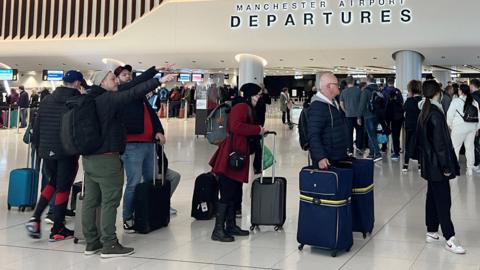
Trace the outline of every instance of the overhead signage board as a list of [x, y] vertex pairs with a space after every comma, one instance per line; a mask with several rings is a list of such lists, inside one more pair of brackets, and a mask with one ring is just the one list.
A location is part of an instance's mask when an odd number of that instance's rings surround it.
[[310, 0], [299, 0], [295, 1], [279, 1], [275, 3], [270, 2], [238, 3], [234, 3], [234, 14], [230, 16], [230, 20], [229, 24], [231, 29], [239, 29], [248, 28], [252, 29], [278, 27], [304, 27], [327, 26], [338, 24], [346, 26], [354, 24], [368, 25], [377, 24], [391, 24], [395, 22], [399, 22], [405, 24], [412, 22], [413, 18], [413, 11], [407, 6], [406, 0]]
[[63, 80], [64, 72], [63, 70], [43, 70], [43, 77], [42, 75], [43, 81], [61, 81]]
[[14, 70], [12, 69], [0, 69], [0, 81], [12, 81], [14, 76]]

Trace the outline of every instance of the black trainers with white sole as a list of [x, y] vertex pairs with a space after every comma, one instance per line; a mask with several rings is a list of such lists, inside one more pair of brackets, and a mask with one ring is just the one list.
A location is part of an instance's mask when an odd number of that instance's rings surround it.
[[103, 246], [101, 242], [95, 242], [97, 243], [89, 244], [87, 242], [86, 248], [84, 252], [84, 255], [90, 256], [98, 253], [103, 249]]
[[134, 252], [134, 248], [124, 247], [118, 242], [118, 241], [114, 243], [109, 245], [104, 245], [101, 251], [101, 258], [111, 258], [127, 256], [132, 255]]

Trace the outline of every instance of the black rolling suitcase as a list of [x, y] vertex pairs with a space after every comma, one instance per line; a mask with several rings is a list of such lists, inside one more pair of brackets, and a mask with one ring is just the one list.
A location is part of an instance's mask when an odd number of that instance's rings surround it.
[[[161, 169], [160, 179], [157, 178], [154, 169], [154, 183], [142, 182], [136, 186], [134, 198], [134, 208], [135, 212], [134, 217], [134, 228], [137, 233], [146, 234], [159, 228], [168, 226], [170, 219], [170, 204], [171, 186], [170, 182], [165, 180], [164, 160], [164, 146], [159, 147], [156, 143], [153, 162], [161, 162], [159, 169]], [[161, 159], [158, 158], [157, 152], [161, 152]]]
[[195, 185], [194, 190], [192, 201], [191, 217], [192, 217], [198, 220], [207, 220], [211, 219], [215, 216], [216, 210], [216, 204], [218, 200], [218, 196], [219, 190], [218, 183], [216, 177], [211, 173], [203, 173], [198, 176], [195, 181]]
[[[255, 179], [252, 184], [251, 197], [251, 225], [250, 230], [253, 230], [261, 225], [274, 226], [276, 231], [282, 228], [286, 218], [286, 178], [275, 176], [275, 160], [272, 167], [272, 177], [263, 177], [263, 174], [259, 179]], [[274, 136], [274, 140], [272, 152], [275, 157], [276, 132], [269, 132], [264, 135], [273, 134]], [[262, 148], [263, 150], [264, 139], [262, 139]], [[262, 163], [262, 171], [263, 169], [263, 161]]]

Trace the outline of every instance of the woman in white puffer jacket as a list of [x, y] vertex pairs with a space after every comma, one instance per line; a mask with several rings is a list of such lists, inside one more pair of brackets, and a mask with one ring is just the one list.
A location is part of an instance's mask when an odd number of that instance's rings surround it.
[[476, 134], [480, 127], [480, 123], [477, 117], [477, 122], [467, 122], [464, 120], [465, 112], [465, 108], [472, 105], [477, 109], [477, 116], [479, 115], [478, 111], [479, 107], [478, 103], [472, 97], [469, 86], [465, 84], [460, 85], [459, 97], [454, 99], [453, 98], [447, 113], [447, 123], [451, 131], [452, 144], [453, 144], [458, 160], [459, 158], [459, 153], [463, 143], [464, 144], [466, 153], [467, 167], [466, 176], [472, 176], [474, 169], [477, 173], [479, 171], [474, 167], [475, 159], [474, 148], [475, 150], [474, 142]]

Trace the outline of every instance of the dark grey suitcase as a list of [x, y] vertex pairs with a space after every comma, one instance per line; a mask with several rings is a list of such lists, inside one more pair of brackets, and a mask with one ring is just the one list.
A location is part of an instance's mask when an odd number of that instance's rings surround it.
[[[83, 202], [84, 194], [84, 188], [85, 178], [83, 182], [82, 180], [82, 191], [77, 194], [75, 215], [74, 236], [74, 243], [76, 244], [80, 241], [85, 239], [83, 232], [82, 221]], [[98, 208], [97, 211], [97, 219], [96, 217], [97, 228], [100, 232], [100, 208]]]
[[[253, 230], [261, 225], [274, 226], [276, 231], [282, 228], [286, 218], [286, 178], [275, 176], [275, 160], [272, 167], [272, 177], [265, 177], [261, 176], [260, 178], [253, 181], [251, 195], [251, 225], [250, 230]], [[276, 132], [269, 132], [265, 135], [271, 134], [274, 135], [274, 141], [272, 151], [275, 158], [276, 138]], [[262, 152], [263, 150], [264, 139], [262, 139]], [[263, 161], [262, 163], [262, 171], [263, 169]]]

